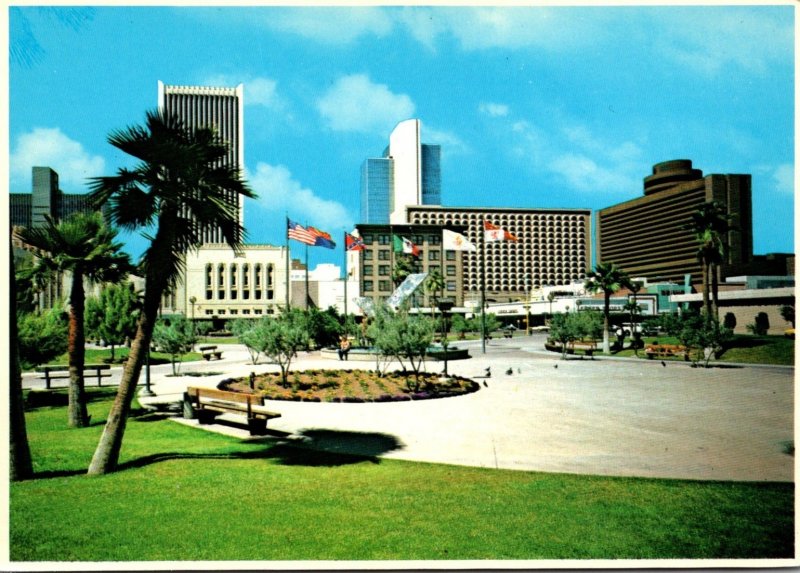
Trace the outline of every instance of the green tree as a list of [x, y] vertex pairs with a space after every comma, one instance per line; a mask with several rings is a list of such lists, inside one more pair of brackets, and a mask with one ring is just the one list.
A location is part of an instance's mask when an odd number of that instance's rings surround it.
[[689, 351], [693, 364], [702, 360], [706, 369], [712, 358], [719, 355], [733, 338], [731, 329], [724, 327], [714, 317], [708, 317], [705, 313], [699, 314], [695, 311], [687, 311], [680, 314], [672, 313], [662, 316], [662, 325], [667, 333], [677, 338]]
[[600, 263], [594, 268], [596, 270], [587, 272], [587, 277], [584, 286], [587, 291], [593, 293], [602, 292], [604, 296], [604, 300], [603, 315], [604, 319], [603, 336], [603, 352], [607, 355], [610, 351], [609, 333], [610, 313], [610, 298], [612, 294], [629, 284], [629, 279], [627, 274], [613, 263]]
[[441, 273], [437, 270], [432, 270], [425, 279], [424, 287], [429, 296], [429, 299], [431, 303], [431, 312], [433, 317], [435, 318], [436, 310], [443, 291], [445, 286], [445, 280]]
[[87, 299], [85, 316], [86, 329], [90, 336], [102, 340], [111, 347], [111, 362], [115, 361], [115, 347], [124, 344], [135, 335], [137, 322], [140, 309], [140, 300], [132, 283], [111, 285], [102, 290], [99, 297]]
[[395, 286], [396, 287], [400, 285], [409, 275], [414, 273], [414, 260], [413, 255], [407, 254], [396, 254], [394, 267], [392, 270], [392, 280]]
[[173, 376], [179, 373], [179, 366], [183, 355], [190, 351], [197, 341], [197, 337], [192, 322], [181, 317], [166, 319], [157, 322], [153, 331], [152, 340], [160, 351], [164, 352], [170, 355]]
[[266, 317], [262, 319], [256, 329], [260, 338], [258, 350], [272, 361], [278, 364], [281, 371], [281, 379], [284, 386], [288, 386], [288, 375], [292, 360], [297, 355], [299, 351], [307, 348], [309, 344], [309, 337], [307, 333], [305, 316], [304, 312], [298, 309], [290, 309], [276, 318]]
[[727, 248], [727, 234], [735, 229], [731, 224], [731, 218], [721, 203], [712, 200], [701, 205], [698, 210], [691, 214], [691, 221], [682, 228], [688, 230], [694, 235], [697, 245], [697, 258], [701, 265], [703, 292], [703, 307], [705, 315], [710, 318], [718, 319], [718, 266], [723, 262]]
[[791, 323], [793, 328], [795, 325], [795, 309], [794, 305], [782, 305], [780, 308], [780, 313], [782, 317], [786, 321]]
[[558, 313], [551, 316], [549, 332], [549, 338], [554, 341], [560, 344], [562, 355], [562, 359], [566, 359], [569, 345], [582, 336], [582, 330], [579, 326], [578, 317], [578, 313]]
[[[499, 328], [500, 328], [501, 323], [494, 313], [486, 313], [484, 320], [484, 328], [482, 336], [486, 337], [487, 336]], [[479, 314], [470, 318], [469, 321], [470, 330], [481, 334], [481, 317]]]
[[65, 353], [68, 348], [68, 339], [69, 325], [66, 312], [55, 308], [42, 312], [29, 313], [19, 315], [17, 321], [19, 354], [22, 367], [26, 369], [48, 362]]
[[450, 327], [453, 332], [458, 335], [459, 339], [464, 339], [464, 334], [470, 330], [470, 325], [466, 318], [461, 314], [453, 314], [453, 315], [450, 321]]
[[243, 344], [247, 349], [253, 365], [257, 364], [258, 359], [261, 353], [260, 348], [260, 337], [256, 331], [261, 321], [254, 319], [238, 319], [230, 323], [230, 330], [234, 336], [238, 338], [240, 344]]
[[61, 273], [70, 273], [68, 356], [70, 380], [69, 386], [68, 419], [70, 427], [86, 427], [89, 423], [84, 386], [85, 342], [85, 326], [84, 321], [85, 299], [84, 279], [96, 282], [113, 282], [121, 280], [131, 268], [128, 255], [121, 252], [122, 244], [115, 241], [117, 231], [106, 226], [100, 213], [76, 213], [58, 224], [47, 215], [45, 226], [24, 229], [17, 234], [20, 240], [37, 250], [37, 260], [30, 273], [49, 278], [55, 278]]
[[311, 308], [305, 313], [304, 318], [309, 339], [313, 343], [319, 347], [336, 346], [339, 337], [343, 331], [342, 320], [339, 314], [334, 307], [330, 307], [322, 312], [316, 308]]
[[748, 324], [746, 328], [755, 335], [759, 336], [763, 336], [767, 334], [770, 327], [769, 316], [764, 312], [760, 312], [756, 315], [754, 323]]
[[239, 248], [243, 235], [237, 212], [237, 199], [256, 196], [241, 178], [240, 166], [227, 162], [229, 147], [211, 128], [187, 129], [176, 116], [148, 111], [145, 126], [134, 126], [110, 133], [109, 143], [139, 161], [134, 167], [119, 169], [117, 175], [93, 179], [91, 197], [96, 206], [104, 205], [112, 220], [122, 228], [131, 231], [149, 228], [150, 243], [142, 258], [141, 268], [145, 281], [144, 300], [135, 335], [121, 379], [118, 393], [89, 468], [88, 474], [102, 474], [116, 470], [132, 400], [151, 340], [162, 295], [173, 287], [180, 276], [185, 254], [201, 245], [204, 229], [218, 228], [225, 243], [235, 249]]
[[33, 467], [26, 426], [19, 355], [19, 342], [17, 326], [17, 299], [14, 258], [12, 252], [10, 268], [10, 287], [9, 291], [10, 313], [15, 319], [10, 321], [9, 336], [10, 371], [9, 396], [9, 452], [10, 480], [15, 482], [33, 477]]
[[369, 334], [381, 356], [397, 359], [403, 370], [407, 371], [405, 360], [409, 364], [414, 375], [414, 391], [419, 385], [419, 376], [427, 351], [433, 340], [435, 329], [435, 323], [431, 318], [420, 315], [411, 316], [406, 310], [399, 310], [395, 312], [385, 307], [376, 312], [376, 318], [369, 328]]

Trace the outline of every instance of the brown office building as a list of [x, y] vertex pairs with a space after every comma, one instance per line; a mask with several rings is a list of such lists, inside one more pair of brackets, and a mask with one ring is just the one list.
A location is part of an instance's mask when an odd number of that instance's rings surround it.
[[[414, 272], [431, 272], [438, 271], [444, 279], [444, 291], [440, 296], [454, 302], [456, 306], [463, 306], [463, 279], [462, 252], [442, 249], [442, 230], [441, 226], [419, 225], [381, 225], [357, 224], [356, 229], [365, 246], [364, 251], [354, 251], [352, 255], [357, 255], [356, 278], [360, 284], [361, 296], [371, 298], [376, 302], [387, 300], [397, 286], [392, 280], [392, 273], [398, 256], [410, 256], [414, 267]], [[397, 254], [393, 247], [393, 236], [405, 238], [412, 242], [420, 251], [418, 256]], [[420, 288], [415, 292], [413, 302], [415, 306], [429, 307], [432, 301], [424, 289]]]
[[632, 277], [645, 277], [651, 280], [668, 281], [683, 283], [685, 275], [690, 274], [692, 284], [698, 289], [702, 283], [701, 267], [697, 259], [698, 246], [692, 232], [683, 228], [691, 221], [691, 216], [704, 202], [715, 201], [724, 206], [735, 229], [727, 234], [727, 252], [725, 261], [720, 270], [721, 278], [753, 272], [751, 176], [746, 174], [714, 174], [703, 176], [702, 171], [693, 167], [691, 160], [674, 160], [656, 164], [653, 168], [653, 174], [644, 178], [644, 196], [600, 210], [597, 215], [597, 262], [614, 262]]
[[[453, 207], [420, 205], [407, 207], [407, 218], [410, 225], [436, 225], [451, 228], [463, 227], [465, 236], [479, 249], [475, 252], [463, 252], [463, 283], [465, 299], [477, 303], [480, 299], [481, 279], [481, 247], [484, 251], [486, 270], [485, 277], [487, 302], [509, 302], [523, 300], [532, 290], [551, 285], [564, 285], [583, 280], [591, 262], [591, 244], [590, 233], [591, 213], [590, 209], [529, 209], [517, 208]], [[483, 221], [489, 222], [513, 234], [519, 240], [491, 242], [483, 245]]]

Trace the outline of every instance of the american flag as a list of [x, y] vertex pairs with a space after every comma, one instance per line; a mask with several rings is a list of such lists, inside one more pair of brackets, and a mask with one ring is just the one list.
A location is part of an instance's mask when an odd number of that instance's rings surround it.
[[305, 244], [312, 245], [312, 246], [316, 244], [316, 235], [312, 232], [301, 225], [288, 219], [287, 220], [287, 227], [288, 225], [287, 235], [289, 239], [293, 239]]

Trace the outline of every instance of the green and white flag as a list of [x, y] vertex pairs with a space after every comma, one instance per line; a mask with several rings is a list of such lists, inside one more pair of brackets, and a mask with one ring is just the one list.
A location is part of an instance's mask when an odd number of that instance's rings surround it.
[[408, 239], [404, 237], [400, 237], [396, 235], [393, 235], [393, 246], [394, 252], [398, 253], [411, 254], [415, 256], [419, 256], [420, 252], [420, 248]]

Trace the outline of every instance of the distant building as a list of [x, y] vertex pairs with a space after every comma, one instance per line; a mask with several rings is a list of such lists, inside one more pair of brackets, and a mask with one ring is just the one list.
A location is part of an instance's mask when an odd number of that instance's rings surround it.
[[[235, 87], [219, 87], [166, 85], [159, 80], [158, 85], [158, 104], [160, 110], [176, 114], [182, 121], [185, 127], [192, 129], [203, 128], [213, 128], [221, 139], [229, 145], [226, 163], [244, 170], [243, 91], [242, 83]], [[203, 231], [203, 243], [221, 243], [225, 239], [220, 228], [210, 228]], [[240, 223], [243, 223], [243, 197], [230, 195], [229, 199], [235, 205]]]
[[[408, 256], [413, 264], [414, 272], [439, 272], [444, 280], [444, 289], [439, 297], [450, 299], [457, 306], [463, 306], [464, 280], [462, 257], [465, 253], [442, 249], [442, 227], [438, 225], [378, 225], [356, 224], [356, 230], [363, 240], [365, 247], [363, 251], [349, 253], [348, 264], [354, 275], [354, 279], [359, 285], [360, 295], [378, 302], [387, 300], [398, 285], [393, 282], [392, 275], [398, 256]], [[393, 243], [393, 236], [406, 238], [419, 248], [419, 256], [396, 254]], [[429, 307], [432, 302], [430, 294], [421, 287], [415, 293], [413, 298], [414, 306]]]
[[263, 315], [278, 314], [286, 305], [286, 248], [269, 245], [244, 245], [237, 254], [226, 243], [218, 244], [206, 244], [186, 255], [185, 281], [179, 285], [175, 292], [165, 296], [162, 313], [179, 313], [196, 320], [215, 319], [219, 322], [240, 318], [257, 318]]
[[[76, 213], [90, 213], [94, 211], [89, 202], [87, 194], [67, 194], [60, 189], [58, 173], [49, 167], [35, 166], [32, 170], [32, 193], [9, 193], [9, 206], [10, 224], [12, 235], [11, 239], [15, 260], [32, 257], [30, 250], [15, 237], [22, 228], [37, 228], [45, 226], [47, 216], [58, 222]], [[63, 274], [47, 282], [38, 294], [38, 304], [40, 308], [52, 308], [56, 303], [64, 301], [68, 292], [70, 276]], [[91, 286], [87, 283], [87, 289]]]
[[[433, 225], [443, 227], [462, 227], [467, 238], [478, 248], [477, 252], [463, 252], [463, 284], [465, 300], [478, 304], [482, 282], [485, 278], [486, 302], [509, 302], [528, 298], [532, 290], [547, 286], [564, 285], [583, 280], [591, 261], [591, 238], [590, 233], [591, 213], [590, 209], [535, 209], [423, 206], [408, 206], [407, 211], [408, 225]], [[491, 242], [483, 246], [484, 220], [509, 231], [518, 240]], [[482, 276], [481, 248], [485, 257], [486, 274]]]
[[32, 228], [44, 226], [46, 215], [58, 222], [77, 212], [93, 212], [86, 194], [66, 194], [59, 188], [59, 178], [57, 173], [49, 167], [32, 167], [32, 193], [10, 193], [9, 202], [10, 220], [11, 228], [19, 227]]
[[398, 124], [390, 135], [389, 144], [380, 158], [367, 158], [361, 166], [361, 221], [366, 224], [401, 224], [405, 222], [405, 208], [410, 205], [438, 205], [441, 201], [441, 146], [421, 143], [421, 122], [417, 119], [409, 119]]
[[600, 210], [597, 214], [597, 262], [613, 262], [633, 276], [641, 276], [649, 279], [682, 283], [685, 275], [691, 274], [691, 282], [696, 288], [702, 283], [702, 270], [697, 258], [698, 247], [692, 232], [684, 228], [691, 220], [691, 216], [704, 202], [715, 201], [720, 203], [731, 218], [733, 229], [726, 236], [726, 257], [720, 269], [720, 280], [727, 276], [748, 272], [758, 260], [753, 255], [751, 177], [745, 174], [703, 175], [701, 170], [693, 168], [691, 160], [675, 160], [656, 164], [653, 168], [653, 173], [644, 179], [644, 196]]

